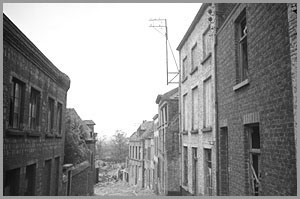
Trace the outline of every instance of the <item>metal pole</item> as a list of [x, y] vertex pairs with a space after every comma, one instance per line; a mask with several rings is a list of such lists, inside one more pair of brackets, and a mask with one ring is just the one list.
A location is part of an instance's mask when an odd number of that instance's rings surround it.
[[166, 39], [166, 63], [167, 77], [167, 84], [168, 86], [168, 81], [169, 83], [168, 78], [168, 34], [167, 23], [167, 19], [163, 19], [165, 20], [165, 27], [166, 31], [165, 35]]

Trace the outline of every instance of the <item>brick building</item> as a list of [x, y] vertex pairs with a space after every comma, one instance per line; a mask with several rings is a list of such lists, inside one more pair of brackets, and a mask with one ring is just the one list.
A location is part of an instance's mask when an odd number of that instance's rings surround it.
[[296, 131], [295, 116], [296, 110], [295, 106], [296, 98], [296, 66], [297, 61], [296, 28], [296, 12], [297, 8], [290, 4], [215, 4], [217, 28], [216, 37], [216, 63], [217, 85], [217, 99], [219, 142], [220, 195], [297, 195], [296, 162], [296, 148], [295, 141]]
[[156, 131], [155, 142], [154, 144], [156, 152], [155, 152], [157, 160], [156, 169], [156, 181], [157, 186], [156, 190], [159, 195], [180, 195], [180, 176], [177, 174], [180, 169], [179, 142], [179, 128], [178, 105], [178, 88], [176, 88], [162, 95], [158, 95], [156, 99], [156, 104], [158, 104], [158, 127]]
[[203, 3], [199, 10], [183, 38], [177, 48], [179, 54], [181, 66], [180, 81], [180, 103], [181, 123], [180, 127], [181, 137], [181, 190], [183, 195], [217, 195], [217, 161], [216, 124], [215, 120], [216, 116], [215, 103], [215, 55], [214, 51], [213, 24], [210, 23], [211, 11], [211, 3]]
[[154, 123], [151, 124], [153, 125], [149, 127], [141, 137], [143, 139], [144, 143], [144, 153], [143, 157], [144, 163], [144, 187], [149, 189], [153, 189], [153, 185], [154, 167], [153, 161], [154, 149], [154, 139], [153, 141], [154, 135]]
[[50, 62], [36, 46], [3, 14], [3, 195], [62, 195], [62, 165], [64, 161], [64, 152], [65, 126], [63, 120], [65, 115], [67, 92], [70, 86], [70, 79]]
[[130, 136], [129, 141], [129, 151], [128, 162], [129, 184], [131, 185], [135, 185], [141, 188], [144, 188], [145, 183], [144, 174], [144, 154], [145, 156], [144, 147], [144, 138], [142, 138], [142, 135], [153, 128], [153, 121], [143, 121], [143, 122], [139, 127], [136, 132], [135, 132]]

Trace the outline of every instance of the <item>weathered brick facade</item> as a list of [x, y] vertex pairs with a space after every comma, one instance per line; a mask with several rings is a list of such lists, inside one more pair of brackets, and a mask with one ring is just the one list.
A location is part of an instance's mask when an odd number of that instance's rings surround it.
[[157, 131], [156, 141], [154, 146], [157, 152], [156, 159], [157, 159], [156, 164], [155, 170], [156, 177], [155, 175], [157, 189], [156, 191], [158, 195], [179, 195], [180, 191], [180, 176], [177, 174], [180, 169], [179, 142], [179, 128], [178, 105], [178, 88], [176, 88], [162, 95], [158, 95], [156, 102], [159, 106], [158, 107], [158, 122], [159, 120]]
[[180, 103], [181, 123], [180, 128], [182, 144], [181, 142], [182, 152], [186, 147], [187, 154], [181, 153], [181, 186], [183, 195], [217, 195], [217, 186], [216, 139], [215, 116], [215, 66], [214, 61], [215, 57], [213, 45], [214, 41], [213, 33], [214, 33], [213, 25], [210, 20], [211, 14], [211, 4], [205, 2], [201, 7], [183, 38], [177, 48], [179, 54], [181, 67], [180, 80]]
[[[3, 195], [61, 195], [62, 179], [62, 165], [64, 161], [64, 139], [65, 139], [63, 118], [65, 113], [67, 94], [70, 84], [70, 79], [56, 68], [11, 21], [3, 14], [3, 177], [4, 191]], [[49, 122], [48, 116], [49, 112], [49, 97], [53, 99], [52, 122], [51, 130], [48, 130]], [[37, 93], [34, 98], [33, 92]]]
[[[296, 62], [294, 45], [290, 48], [290, 42], [294, 44], [295, 35], [293, 28], [295, 24], [291, 19], [289, 24], [288, 4], [238, 4], [225, 7], [221, 4], [216, 4], [217, 15], [224, 14], [218, 24], [216, 51], [217, 90], [220, 155], [220, 195], [253, 195], [254, 189], [252, 185], [253, 173], [251, 165], [259, 165], [254, 167], [259, 181], [257, 188], [258, 195], [297, 195], [295, 140], [293, 93], [292, 72]], [[237, 34], [238, 34], [237, 25], [243, 14], [246, 19], [246, 30], [242, 33], [246, 34], [248, 62], [248, 77], [241, 82], [237, 82], [237, 69], [239, 57]], [[255, 159], [252, 155], [256, 154]]]

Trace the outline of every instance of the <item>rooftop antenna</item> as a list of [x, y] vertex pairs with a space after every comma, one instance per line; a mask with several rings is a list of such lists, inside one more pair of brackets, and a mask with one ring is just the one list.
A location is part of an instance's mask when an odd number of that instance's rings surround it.
[[[167, 19], [163, 19], [157, 18], [159, 19], [150, 19], [149, 21], [153, 22], [151, 23], [149, 27], [152, 27], [156, 30], [161, 34], [165, 36], [166, 54], [166, 62], [167, 80], [167, 85], [173, 83], [180, 83], [173, 80], [179, 75], [179, 71], [177, 63], [169, 41], [168, 38], [168, 32], [167, 23]], [[176, 65], [177, 71], [175, 72], [169, 72], [168, 57], [168, 44], [171, 50], [172, 55]], [[164, 28], [165, 30], [165, 34], [164, 34], [157, 29], [158, 28]], [[173, 75], [173, 77], [169, 82], [169, 75]]]

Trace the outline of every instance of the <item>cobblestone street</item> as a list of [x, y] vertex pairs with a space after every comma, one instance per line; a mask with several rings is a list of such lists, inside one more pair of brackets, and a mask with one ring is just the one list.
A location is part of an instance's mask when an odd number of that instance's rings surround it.
[[116, 182], [112, 181], [110, 182], [99, 183], [94, 186], [94, 195], [97, 196], [155, 196], [154, 192], [152, 190], [146, 189], [141, 189], [137, 187], [131, 186], [125, 182], [121, 181]]

